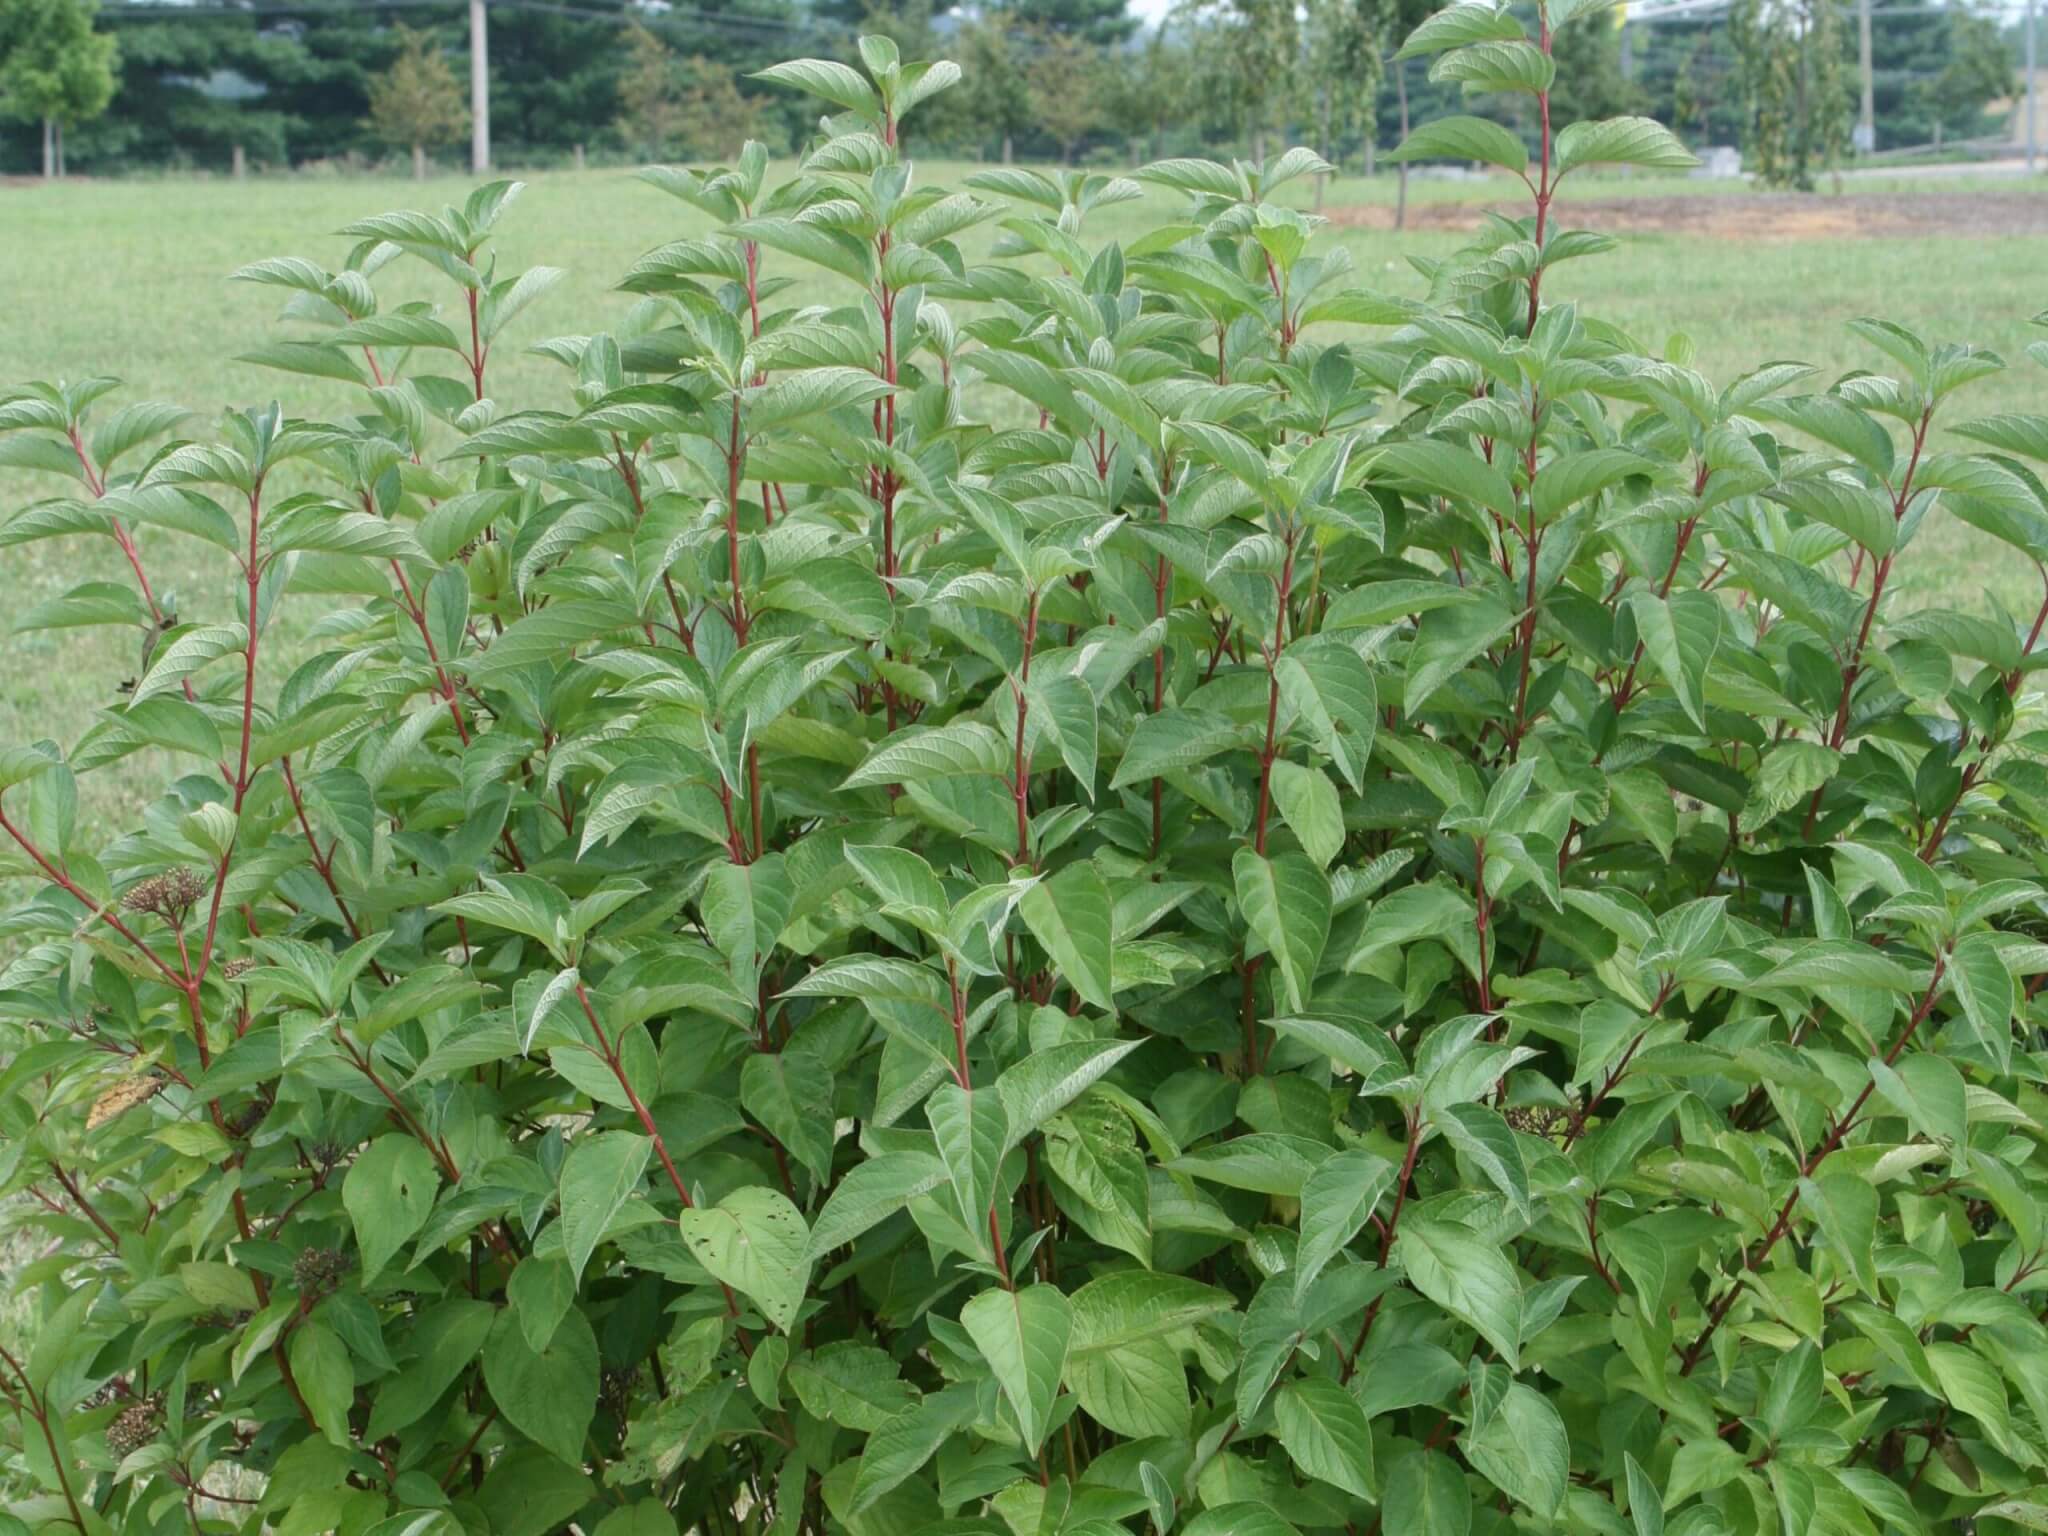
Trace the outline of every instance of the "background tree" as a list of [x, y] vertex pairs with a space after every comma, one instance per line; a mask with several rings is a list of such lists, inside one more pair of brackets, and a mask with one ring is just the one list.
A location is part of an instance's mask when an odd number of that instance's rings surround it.
[[1056, 145], [1062, 164], [1071, 164], [1082, 141], [1103, 121], [1103, 78], [1105, 71], [1101, 52], [1078, 31], [1034, 30], [1027, 40], [1031, 50], [1026, 67], [1026, 80], [1034, 120]]
[[1552, 42], [1558, 77], [1549, 96], [1553, 130], [1575, 121], [1645, 113], [1649, 106], [1647, 93], [1624, 76], [1621, 66], [1619, 25], [1625, 14], [1619, 8], [1557, 31]]
[[1139, 23], [1129, 12], [1126, 0], [1011, 0], [1004, 8], [1015, 21], [1040, 31], [1076, 38], [1099, 47], [1122, 45], [1135, 33]]
[[1931, 141], [1939, 145], [1948, 133], [1971, 134], [1982, 128], [1986, 103], [1995, 98], [2012, 96], [2016, 83], [2012, 57], [1998, 24], [1990, 18], [1960, 14], [1945, 18], [1948, 29], [1946, 63], [1932, 79], [1919, 83], [1918, 96], [1931, 125]]
[[1746, 110], [1744, 146], [1746, 164], [1766, 186], [1811, 189], [1816, 170], [1837, 170], [1847, 143], [1851, 104], [1845, 67], [1846, 35], [1834, 0], [1743, 0], [1730, 11], [1730, 28]]
[[63, 174], [63, 133], [67, 127], [98, 116], [108, 105], [114, 93], [115, 39], [94, 30], [92, 0], [0, 0], [0, 115], [27, 122], [41, 122], [43, 176]]
[[617, 130], [629, 151], [653, 162], [668, 158], [683, 130], [685, 115], [685, 86], [678, 60], [668, 44], [638, 20], [625, 29], [626, 66], [619, 80]]
[[1199, 95], [1219, 125], [1245, 138], [1251, 159], [1264, 160], [1271, 132], [1284, 126], [1285, 109], [1296, 102], [1301, 72], [1301, 27], [1295, 6], [1288, 0], [1191, 0], [1182, 13], [1197, 38]]
[[[1337, 140], [1361, 123], [1366, 127], [1366, 159], [1369, 173], [1374, 160], [1373, 107], [1382, 74], [1381, 56], [1393, 8], [1388, 0], [1309, 0], [1305, 24], [1305, 60], [1316, 120], [1316, 149], [1335, 166], [1339, 160]], [[1321, 209], [1326, 177], [1315, 178], [1315, 207]]]
[[468, 129], [469, 115], [459, 85], [442, 49], [431, 35], [400, 25], [395, 30], [400, 50], [388, 68], [369, 83], [370, 121], [379, 140], [393, 147], [410, 147], [414, 178], [425, 178], [427, 148], [455, 141]]
[[[1394, 141], [1397, 145], [1407, 140], [1411, 125], [1410, 76], [1411, 72], [1409, 60], [1395, 60], [1390, 69], [1395, 84], [1394, 103], [1396, 114]], [[1391, 7], [1388, 36], [1393, 39], [1403, 39], [1434, 11], [1433, 0], [1388, 0]], [[1409, 164], [1404, 160], [1398, 166], [1395, 229], [1404, 229], [1408, 192]]]
[[1185, 123], [1194, 105], [1193, 53], [1185, 36], [1175, 33], [1169, 21], [1162, 20], [1142, 42], [1114, 55], [1103, 70], [1105, 120], [1124, 137], [1126, 151], [1134, 162], [1165, 157], [1168, 126]]
[[733, 70], [720, 60], [695, 55], [684, 64], [685, 86], [680, 104], [679, 126], [682, 152], [689, 159], [721, 160], [735, 157], [748, 138], [754, 137], [759, 104], [741, 93]]
[[977, 139], [998, 142], [1001, 163], [1012, 163], [1016, 139], [1034, 126], [1033, 106], [1024, 50], [1020, 45], [1017, 26], [1008, 11], [992, 10], [961, 28], [956, 45], [962, 64], [965, 89], [945, 94], [959, 96], [968, 127]]

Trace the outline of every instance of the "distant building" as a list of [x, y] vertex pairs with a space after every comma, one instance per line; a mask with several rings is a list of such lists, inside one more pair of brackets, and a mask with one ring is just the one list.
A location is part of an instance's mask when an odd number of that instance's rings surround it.
[[1730, 145], [1697, 147], [1693, 151], [1701, 163], [1688, 174], [1694, 179], [1738, 179], [1743, 173], [1742, 157], [1738, 148]]

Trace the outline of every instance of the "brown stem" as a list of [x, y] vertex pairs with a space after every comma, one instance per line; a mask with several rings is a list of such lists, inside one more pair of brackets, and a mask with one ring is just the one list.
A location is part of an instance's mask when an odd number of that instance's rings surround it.
[[470, 1456], [498, 1415], [494, 1405], [481, 1420], [463, 1447], [458, 1451], [441, 1479], [440, 1485], [445, 1492], [451, 1487], [463, 1464]]

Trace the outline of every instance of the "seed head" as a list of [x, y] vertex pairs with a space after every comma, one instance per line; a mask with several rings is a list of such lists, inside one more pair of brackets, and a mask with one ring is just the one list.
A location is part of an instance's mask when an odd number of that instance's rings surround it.
[[109, 1425], [106, 1434], [108, 1448], [117, 1457], [124, 1458], [152, 1443], [163, 1430], [165, 1419], [161, 1394], [155, 1394], [124, 1409]]
[[336, 1288], [354, 1266], [351, 1256], [338, 1249], [309, 1247], [302, 1250], [294, 1262], [294, 1280], [301, 1293], [310, 1296], [324, 1295]]
[[1517, 1105], [1507, 1107], [1503, 1112], [1503, 1117], [1512, 1129], [1535, 1136], [1548, 1138], [1569, 1124], [1569, 1114], [1563, 1107], [1548, 1105]]
[[202, 877], [188, 867], [178, 866], [140, 880], [122, 896], [122, 906], [132, 912], [153, 914], [171, 922], [181, 923], [207, 892], [208, 887]]

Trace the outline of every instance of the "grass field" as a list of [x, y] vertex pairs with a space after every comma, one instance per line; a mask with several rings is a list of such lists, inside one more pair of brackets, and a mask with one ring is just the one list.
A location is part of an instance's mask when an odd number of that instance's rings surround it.
[[[1967, 413], [2048, 409], [2048, 374], [2020, 356], [2029, 317], [2048, 307], [2048, 187], [1948, 177], [1933, 185], [1856, 180], [1847, 199], [1763, 199], [1724, 185], [1643, 178], [1590, 181], [1580, 193], [1627, 231], [1620, 251], [1559, 267], [1545, 297], [1578, 300], [1659, 351], [1672, 330], [1694, 338], [1700, 368], [1721, 381], [1765, 359], [1801, 358], [1833, 374], [1882, 363], [1842, 328], [1854, 316], [1879, 312], [1938, 340], [1965, 340], [2020, 360], [2011, 374], [1975, 388]], [[338, 264], [348, 244], [332, 232], [363, 214], [461, 201], [467, 183], [284, 179], [0, 186], [1, 390], [22, 379], [112, 374], [126, 381], [125, 399], [168, 398], [202, 413], [278, 397], [295, 415], [343, 410], [349, 389], [229, 361], [274, 333], [278, 291], [225, 281], [238, 264], [287, 252]], [[560, 403], [560, 370], [520, 349], [547, 335], [612, 326], [632, 301], [612, 286], [637, 254], [705, 227], [699, 215], [620, 172], [540, 175], [505, 221], [501, 260], [509, 270], [543, 262], [568, 269], [568, 279], [515, 326], [492, 363], [491, 394], [508, 407]], [[0, 743], [47, 736], [72, 743], [135, 667], [135, 636], [105, 629], [13, 636], [0, 624]], [[1404, 258], [1454, 250], [1481, 202], [1512, 203], [1515, 184], [1415, 180], [1415, 229], [1390, 229], [1393, 178], [1340, 180], [1329, 189], [1330, 238], [1351, 248], [1363, 284], [1414, 293], [1421, 282]], [[1899, 570], [1907, 600], [1981, 608], [1988, 597], [2030, 604], [2034, 574], [1948, 520], [1939, 520]], [[54, 541], [0, 551], [10, 614], [84, 579], [127, 579], [113, 546]], [[176, 591], [186, 618], [225, 612], [229, 572], [192, 564], [189, 543], [143, 534], [143, 552], [156, 585]], [[163, 766], [137, 760], [85, 787], [84, 813], [111, 831]], [[58, 488], [54, 482], [0, 470], [0, 517]], [[1098, 237], [1136, 230], [1151, 211], [1136, 203], [1108, 210], [1093, 231]], [[950, 183], [972, 168], [941, 163], [922, 173]], [[380, 279], [387, 304], [411, 293]]]

